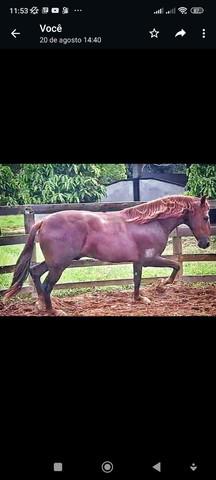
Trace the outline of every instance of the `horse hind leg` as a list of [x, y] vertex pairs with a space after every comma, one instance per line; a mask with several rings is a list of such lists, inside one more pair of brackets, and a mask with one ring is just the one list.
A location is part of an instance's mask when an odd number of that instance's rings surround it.
[[159, 286], [159, 287], [162, 286], [162, 287], [169, 284], [173, 284], [174, 281], [180, 269], [180, 265], [176, 262], [175, 261], [162, 257], [158, 256], [153, 259], [151, 266], [158, 267], [169, 267], [173, 269], [173, 270], [169, 278], [165, 280], [160, 281]]
[[54, 266], [56, 267], [49, 267], [49, 272], [46, 278], [43, 283], [43, 288], [45, 303], [47, 313], [49, 313], [52, 315], [63, 316], [67, 314], [61, 310], [57, 310], [53, 307], [50, 295], [53, 288], [61, 276], [62, 272], [63, 272], [64, 268], [59, 266]]
[[36, 303], [36, 306], [38, 310], [43, 310], [46, 308], [45, 301], [43, 285], [42, 284], [40, 278], [47, 270], [48, 272], [48, 267], [45, 261], [41, 263], [42, 264], [31, 266], [30, 269], [30, 274], [32, 278], [38, 295], [38, 299]]

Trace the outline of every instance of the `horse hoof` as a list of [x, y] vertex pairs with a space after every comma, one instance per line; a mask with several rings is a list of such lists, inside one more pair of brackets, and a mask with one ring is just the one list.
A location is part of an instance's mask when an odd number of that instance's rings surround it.
[[143, 303], [150, 304], [151, 303], [150, 299], [146, 297], [142, 297], [142, 299]]
[[150, 299], [147, 298], [147, 297], [140, 295], [139, 297], [135, 297], [134, 300], [135, 301], [140, 301], [144, 303], [149, 304], [151, 303]]
[[54, 316], [67, 316], [67, 314], [62, 310], [53, 309], [52, 312]]
[[35, 304], [35, 306], [37, 310], [38, 311], [40, 312], [45, 310], [45, 308], [46, 308], [44, 303], [42, 301], [38, 300], [37, 300]]
[[165, 286], [169, 286], [173, 285], [174, 282], [170, 281], [171, 280], [166, 280], [164, 283]]
[[156, 287], [160, 286], [158, 287], [164, 286], [166, 281], [168, 280], [165, 279], [161, 279], [157, 281], [155, 283]]
[[166, 289], [164, 285], [157, 285], [155, 291], [156, 289], [156, 293], [158, 294], [162, 294], [166, 292]]
[[142, 300], [141, 296], [137, 296], [139, 297], [134, 297], [134, 300], [135, 302], [140, 301]]
[[155, 287], [158, 292], [163, 292], [165, 291], [165, 287], [167, 284], [166, 285], [167, 280], [163, 279], [160, 280], [156, 283]]

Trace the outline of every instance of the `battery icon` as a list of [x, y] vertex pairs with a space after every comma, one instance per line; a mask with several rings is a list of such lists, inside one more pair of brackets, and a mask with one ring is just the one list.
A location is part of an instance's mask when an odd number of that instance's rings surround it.
[[191, 13], [194, 14], [202, 14], [204, 12], [204, 8], [202, 7], [192, 7], [190, 10]]
[[55, 14], [59, 13], [59, 8], [58, 7], [54, 7], [52, 8], [51, 9], [51, 13]]

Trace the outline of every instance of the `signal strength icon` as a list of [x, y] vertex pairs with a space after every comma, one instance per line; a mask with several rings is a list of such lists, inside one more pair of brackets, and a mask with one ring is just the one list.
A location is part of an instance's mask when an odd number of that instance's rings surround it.
[[164, 8], [161, 8], [155, 11], [154, 10], [154, 14], [164, 14]]
[[172, 9], [165, 12], [167, 14], [175, 14], [176, 12], [176, 8], [172, 8]]

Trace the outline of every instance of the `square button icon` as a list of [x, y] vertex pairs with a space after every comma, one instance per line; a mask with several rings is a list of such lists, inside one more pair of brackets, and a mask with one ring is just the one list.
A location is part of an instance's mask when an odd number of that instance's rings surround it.
[[55, 462], [53, 466], [54, 471], [62, 472], [63, 470], [63, 464], [60, 462]]

